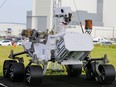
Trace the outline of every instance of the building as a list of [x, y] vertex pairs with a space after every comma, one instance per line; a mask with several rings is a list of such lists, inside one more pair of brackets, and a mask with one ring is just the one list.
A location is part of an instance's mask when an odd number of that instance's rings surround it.
[[[96, 9], [97, 7], [97, 12], [95, 13], [90, 13], [87, 11], [77, 10], [79, 11], [75, 12], [73, 12], [73, 16], [71, 25], [76, 25], [79, 24], [77, 25], [81, 24], [79, 22], [79, 17], [81, 18], [80, 19], [80, 20], [84, 26], [84, 24], [86, 19], [91, 19], [93, 21], [93, 25], [96, 26], [104, 26], [103, 19], [103, 0], [97, 0], [97, 5]], [[79, 15], [80, 16], [78, 17], [77, 12]]]
[[[93, 26], [92, 33], [91, 34], [92, 38], [99, 37], [104, 38], [108, 38], [108, 39], [112, 38], [116, 38], [116, 27], [111, 27], [97, 26]], [[71, 25], [70, 27], [69, 25], [69, 30], [73, 31], [82, 32], [81, 27], [76, 25]], [[83, 28], [84, 30], [84, 25]]]
[[[43, 27], [45, 28], [52, 28], [52, 25], [49, 21], [51, 21], [50, 18], [52, 19], [53, 9], [52, 9], [53, 7], [51, 4], [54, 2], [52, 1], [54, 0], [46, 0], [48, 1], [44, 0], [46, 1], [42, 0], [43, 1], [39, 0], [36, 0], [33, 2], [37, 4], [33, 4], [33, 13], [32, 11], [28, 11], [27, 14], [27, 28], [36, 28], [34, 29], [39, 28], [45, 26]], [[77, 12], [73, 12], [73, 15], [72, 22], [69, 24], [74, 25], [79, 25], [79, 19], [77, 13], [79, 14], [82, 24], [84, 24], [84, 23], [86, 19], [90, 19], [93, 20], [93, 25], [96, 26], [102, 26], [104, 25], [103, 20], [103, 0], [97, 0], [97, 12], [95, 13], [90, 13], [86, 11], [78, 10]], [[44, 17], [44, 18], [41, 17], [44, 15], [47, 15], [46, 16], [47, 17], [51, 17], [47, 20], [45, 17], [45, 16]], [[45, 6], [44, 4], [42, 8], [41, 6], [43, 2], [45, 4], [49, 4], [49, 5]], [[46, 23], [42, 23], [43, 22], [42, 20], [46, 21], [44, 20], [48, 21]], [[42, 24], [39, 23], [39, 19], [41, 22]], [[49, 25], [50, 23], [50, 27], [48, 27]], [[46, 12], [46, 13], [44, 12], [45, 10]], [[47, 27], [44, 27], [46, 26], [47, 24]], [[51, 3], [50, 5], [49, 3]], [[51, 6], [52, 6], [51, 8], [50, 6]], [[38, 24], [38, 27], [37, 26]]]
[[[91, 19], [93, 22], [94, 29], [92, 35], [92, 37], [99, 37], [110, 38], [114, 38], [112, 37], [116, 38], [115, 31], [116, 33], [116, 28], [112, 26], [108, 27], [104, 27], [107, 25], [104, 26], [104, 16], [103, 18], [104, 10], [104, 2], [106, 1], [102, 0], [97, 0], [97, 4], [96, 7], [97, 5], [96, 9], [97, 7], [96, 13], [89, 13], [88, 11], [78, 10], [77, 12], [73, 12], [73, 16], [72, 21], [70, 24], [72, 26], [76, 26], [77, 24], [77, 27], [80, 23], [79, 18], [77, 14], [78, 13], [80, 17], [82, 23], [83, 25], [86, 23], [84, 23], [86, 19]], [[50, 4], [54, 4], [53, 3], [52, 1], [54, 0], [34, 0], [33, 3], [34, 1], [33, 7], [33, 11], [28, 11], [27, 14], [27, 28], [35, 29], [43, 31], [46, 29], [51, 29], [52, 27], [52, 23], [53, 23], [52, 19], [53, 9], [52, 10], [53, 6]], [[45, 4], [47, 5], [43, 5], [43, 3]], [[46, 13], [43, 12], [46, 11]], [[51, 7], [51, 11], [50, 9]], [[43, 16], [45, 17], [42, 17]]]
[[116, 7], [116, 0], [104, 0], [104, 14], [103, 12], [104, 16], [104, 25], [107, 26], [112, 27], [116, 27], [116, 10], [114, 10]]
[[27, 14], [27, 28], [35, 29], [39, 31], [45, 31], [47, 29], [52, 29], [52, 25], [53, 13], [53, 0], [34, 0], [33, 3], [33, 11], [28, 11]]
[[20, 36], [22, 31], [22, 29], [26, 29], [26, 24], [20, 23], [12, 23], [0, 22], [0, 36]]

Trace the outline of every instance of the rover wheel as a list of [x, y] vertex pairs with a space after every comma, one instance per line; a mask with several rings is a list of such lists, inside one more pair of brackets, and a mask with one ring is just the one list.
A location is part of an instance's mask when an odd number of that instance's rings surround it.
[[14, 60], [5, 60], [3, 66], [3, 73], [4, 77], [8, 78], [9, 76], [9, 67], [11, 63], [18, 62]]
[[9, 72], [10, 80], [15, 82], [16, 81], [22, 81], [24, 78], [24, 74], [25, 70], [24, 65], [23, 63], [12, 63], [11, 65], [10, 63]]
[[42, 66], [34, 65], [30, 65], [28, 66], [27, 67], [25, 73], [25, 81], [27, 85], [33, 86], [37, 86], [41, 84], [43, 76], [43, 71], [41, 67]]
[[113, 66], [114, 65], [100, 65], [99, 64], [98, 69], [100, 73], [100, 75], [96, 77], [96, 81], [97, 81], [102, 84], [111, 84], [115, 79], [115, 70]]
[[80, 76], [82, 71], [82, 65], [80, 64], [76, 65], [70, 65], [66, 66], [67, 70], [68, 76]]
[[87, 67], [83, 68], [85, 69], [86, 77], [88, 80], [92, 80], [95, 79], [96, 74], [97, 76], [95, 63], [93, 63], [89, 64]]

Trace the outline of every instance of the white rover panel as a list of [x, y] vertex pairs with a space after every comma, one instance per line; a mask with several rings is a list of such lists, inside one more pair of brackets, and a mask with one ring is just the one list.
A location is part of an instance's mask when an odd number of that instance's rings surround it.
[[76, 32], [65, 32], [64, 35], [60, 36], [60, 39], [57, 43], [56, 58], [58, 61], [63, 63], [64, 64], [76, 64], [81, 63], [80, 61], [86, 57], [93, 48], [93, 43], [91, 37], [87, 34], [83, 34]]
[[93, 48], [93, 43], [91, 38], [90, 35], [87, 34], [77, 33], [72, 32], [74, 33], [69, 32], [67, 33], [65, 34], [67, 35], [64, 35], [65, 48], [70, 51], [91, 51]]

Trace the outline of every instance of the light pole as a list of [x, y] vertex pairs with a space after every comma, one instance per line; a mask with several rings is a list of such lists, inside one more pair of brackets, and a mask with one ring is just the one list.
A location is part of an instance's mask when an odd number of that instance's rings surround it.
[[114, 39], [114, 26], [113, 28], [112, 36]]

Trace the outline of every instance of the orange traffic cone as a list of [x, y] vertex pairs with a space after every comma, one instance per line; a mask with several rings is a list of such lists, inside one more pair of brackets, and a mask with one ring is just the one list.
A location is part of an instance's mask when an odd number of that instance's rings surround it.
[[16, 43], [13, 44], [14, 48], [16, 48]]

